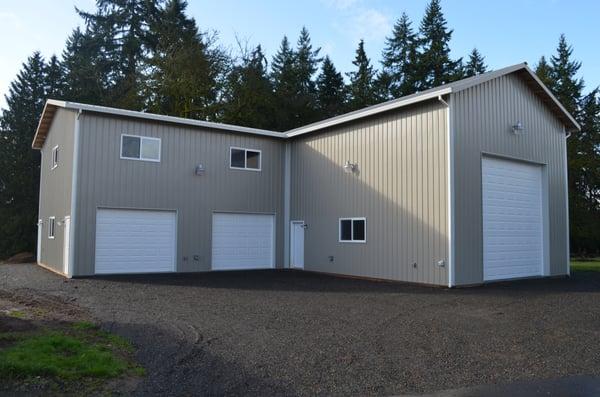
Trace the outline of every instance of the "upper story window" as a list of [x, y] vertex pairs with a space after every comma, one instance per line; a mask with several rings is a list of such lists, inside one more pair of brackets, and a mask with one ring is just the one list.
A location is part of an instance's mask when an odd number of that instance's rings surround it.
[[52, 150], [51, 157], [51, 169], [55, 169], [58, 165], [59, 159], [59, 146], [55, 146]]
[[160, 162], [161, 143], [161, 139], [141, 136], [122, 134], [121, 137], [121, 159], [127, 159]]
[[51, 216], [53, 217], [49, 217], [48, 228], [48, 238], [50, 239], [54, 239], [55, 237], [55, 217]]
[[362, 243], [366, 242], [366, 218], [339, 218], [339, 242], [358, 242]]
[[231, 147], [230, 150], [230, 168], [237, 169], [244, 169], [248, 170], [261, 171], [261, 151], [259, 150]]

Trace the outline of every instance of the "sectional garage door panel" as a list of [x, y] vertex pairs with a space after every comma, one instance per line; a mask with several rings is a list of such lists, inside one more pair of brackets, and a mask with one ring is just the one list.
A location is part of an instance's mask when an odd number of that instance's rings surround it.
[[541, 166], [514, 161], [489, 158], [484, 158], [482, 162], [483, 237], [484, 281], [536, 276], [542, 275], [544, 253], [543, 248], [543, 205], [542, 170]]
[[177, 226], [176, 213], [172, 211], [158, 211], [111, 209], [100, 209], [97, 211], [95, 274], [144, 273], [171, 272], [175, 271], [176, 249], [176, 230]]
[[258, 269], [274, 268], [275, 221], [273, 215], [229, 213], [215, 213], [213, 217], [212, 234], [212, 270]]

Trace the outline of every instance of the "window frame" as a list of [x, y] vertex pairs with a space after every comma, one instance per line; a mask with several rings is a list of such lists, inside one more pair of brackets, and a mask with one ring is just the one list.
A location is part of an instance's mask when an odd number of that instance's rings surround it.
[[[338, 243], [354, 243], [365, 244], [367, 241], [367, 222], [366, 217], [344, 217], [338, 219]], [[364, 240], [354, 240], [354, 221], [364, 221]], [[351, 221], [351, 240], [342, 240], [342, 221], [347, 221]]]
[[[141, 161], [154, 162], [161, 162], [162, 142], [161, 138], [137, 135], [122, 133], [120, 140], [120, 159], [125, 160]], [[140, 138], [140, 143], [139, 158], [127, 157], [123, 156], [123, 143], [124, 137]], [[142, 145], [144, 140], [158, 141], [158, 159], [146, 158], [142, 158]]]
[[[48, 219], [48, 239], [55, 239], [56, 220], [55, 216], [50, 216]], [[52, 235], [51, 233], [52, 231]]]
[[[241, 170], [252, 171], [258, 172], [262, 171], [262, 150], [256, 149], [247, 148], [231, 146], [229, 149], [229, 169]], [[238, 167], [232, 166], [232, 150], [239, 150], [244, 151], [244, 167]], [[259, 155], [259, 168], [247, 168], [247, 151], [253, 152], [257, 152]]]
[[53, 170], [57, 168], [59, 164], [59, 145], [57, 145], [53, 147], [51, 153], [51, 170]]

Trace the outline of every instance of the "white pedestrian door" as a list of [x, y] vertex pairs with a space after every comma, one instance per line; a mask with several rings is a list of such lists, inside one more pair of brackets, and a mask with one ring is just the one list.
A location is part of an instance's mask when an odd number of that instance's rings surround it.
[[497, 280], [543, 275], [544, 252], [543, 207], [545, 193], [542, 182], [542, 167], [538, 165], [495, 158], [483, 158], [482, 163], [483, 235], [483, 260], [484, 280]]
[[65, 275], [69, 275], [69, 270], [70, 248], [70, 216], [66, 216], [64, 219], [64, 226], [63, 231], [64, 229], [63, 244], [63, 272]]
[[304, 268], [304, 234], [305, 226], [304, 221], [293, 221], [291, 225], [291, 267], [296, 268]]

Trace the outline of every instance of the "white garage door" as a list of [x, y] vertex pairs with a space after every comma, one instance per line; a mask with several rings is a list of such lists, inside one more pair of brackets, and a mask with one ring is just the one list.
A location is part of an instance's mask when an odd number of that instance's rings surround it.
[[176, 245], [176, 213], [172, 211], [156, 211], [113, 209], [99, 209], [97, 212], [95, 270], [95, 274], [140, 273], [175, 272]]
[[212, 236], [212, 270], [258, 269], [274, 267], [274, 258], [275, 224], [273, 215], [224, 213], [214, 213], [213, 217]]
[[484, 158], [482, 162], [483, 238], [484, 280], [494, 280], [536, 276], [542, 275], [543, 263], [543, 222], [542, 173], [541, 166], [506, 160]]

